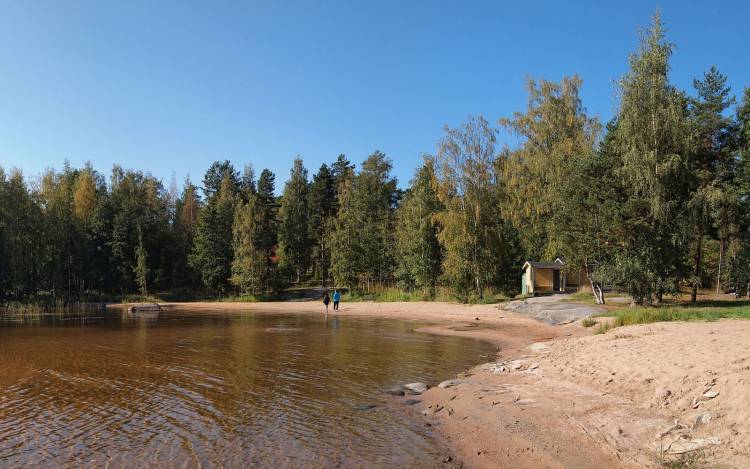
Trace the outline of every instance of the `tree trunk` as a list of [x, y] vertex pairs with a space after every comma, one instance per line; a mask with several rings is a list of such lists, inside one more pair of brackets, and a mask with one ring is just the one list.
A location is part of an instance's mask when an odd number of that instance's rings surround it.
[[695, 266], [694, 275], [695, 277], [691, 293], [691, 303], [696, 303], [697, 301], [698, 288], [700, 283], [701, 275], [702, 247], [702, 237], [703, 239], [702, 229], [698, 229], [698, 237], [696, 246], [695, 261]]
[[718, 268], [717, 281], [716, 293], [719, 294], [721, 293], [721, 274], [723, 259], [723, 255], [724, 243], [723, 239], [720, 239], [720, 252]]
[[590, 283], [595, 300], [597, 304], [605, 304], [603, 292], [601, 284], [593, 279], [592, 273], [590, 271], [590, 267], [586, 265], [585, 269], [586, 275]]

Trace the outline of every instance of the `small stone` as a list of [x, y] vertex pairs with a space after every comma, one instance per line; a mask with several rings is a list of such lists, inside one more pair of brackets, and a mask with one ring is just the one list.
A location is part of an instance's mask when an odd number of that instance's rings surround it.
[[700, 401], [696, 398], [694, 398], [691, 406], [693, 409], [697, 409], [700, 405]]
[[533, 363], [529, 366], [530, 371], [531, 370], [533, 370], [538, 368], [539, 367], [539, 363], [535, 363], [537, 362]]
[[719, 392], [717, 391], [711, 390], [704, 392], [703, 397], [704, 397], [708, 399], [712, 399], [718, 396], [719, 394]]
[[464, 381], [456, 379], [450, 379], [452, 380], [447, 380], [440, 383], [438, 385], [439, 388], [446, 389], [453, 386], [456, 386], [463, 383]]
[[418, 404], [422, 401], [415, 399], [407, 399], [402, 403], [405, 405], [409, 405], [409, 406], [413, 405]]
[[356, 410], [365, 411], [370, 410], [376, 407], [376, 405], [372, 404], [362, 404], [364, 405], [359, 405], [355, 407]]
[[408, 383], [410, 384], [405, 384], [403, 387], [404, 389], [418, 395], [423, 393], [423, 392], [427, 391], [428, 387], [426, 384], [422, 383]]
[[395, 387], [389, 388], [384, 391], [387, 394], [394, 396], [404, 396], [406, 391], [405, 390], [403, 386], [397, 386]]
[[442, 460], [443, 463], [448, 463], [452, 461], [452, 457], [450, 456], [445, 456]]
[[712, 417], [710, 413], [706, 413], [695, 417], [694, 422], [692, 428], [695, 429], [700, 426], [705, 425], [707, 425], [710, 421]]

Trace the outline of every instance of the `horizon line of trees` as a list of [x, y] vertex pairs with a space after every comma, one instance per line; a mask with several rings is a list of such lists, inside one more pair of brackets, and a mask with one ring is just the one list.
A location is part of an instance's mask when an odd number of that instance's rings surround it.
[[[520, 292], [520, 268], [524, 259], [550, 260], [562, 255], [571, 270], [583, 270], [598, 303], [604, 303], [604, 284], [622, 285], [638, 304], [660, 302], [663, 296], [689, 287], [695, 302], [700, 287], [731, 287], [750, 295], [750, 88], [746, 88], [739, 104], [723, 76], [714, 66], [694, 81], [692, 94], [677, 88], [669, 81], [671, 45], [657, 14], [629, 59], [630, 68], [618, 84], [620, 101], [616, 116], [605, 125], [587, 114], [579, 93], [583, 82], [577, 75], [557, 82], [528, 80], [528, 108], [492, 125], [481, 116], [470, 117], [459, 128], [446, 128], [434, 155], [424, 155], [407, 190], [399, 190], [390, 159], [375, 150], [357, 168], [343, 155], [319, 168], [311, 178], [300, 157], [296, 159], [280, 198], [275, 195], [275, 175], [266, 168], [257, 177], [251, 164], [239, 171], [230, 161], [215, 161], [207, 171], [199, 188], [187, 178], [181, 190], [142, 172], [114, 167], [108, 181], [90, 165], [47, 172], [29, 185], [19, 170], [0, 171], [0, 300], [22, 300], [43, 294], [67, 300], [99, 295], [184, 289], [222, 295], [266, 293], [304, 282], [367, 291], [374, 285], [391, 285], [432, 296], [441, 285], [466, 298]], [[497, 148], [499, 127], [514, 133], [522, 140], [517, 149]]]

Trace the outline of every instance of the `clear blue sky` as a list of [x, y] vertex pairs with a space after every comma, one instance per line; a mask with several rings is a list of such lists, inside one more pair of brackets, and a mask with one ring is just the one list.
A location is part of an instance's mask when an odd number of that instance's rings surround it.
[[391, 157], [401, 186], [407, 185], [422, 152], [432, 152], [445, 124], [456, 126], [470, 114], [482, 114], [492, 122], [525, 107], [525, 76], [555, 80], [576, 72], [584, 79], [583, 98], [590, 113], [607, 121], [617, 106], [614, 82], [627, 70], [627, 54], [636, 48], [637, 34], [658, 7], [677, 49], [672, 62], [674, 83], [685, 89], [713, 63], [728, 77], [736, 95], [750, 84], [750, 1], [712, 2], [613, 2], [513, 1], [459, 2], [375, 1], [365, 2], [324, 0], [304, 2], [70, 1], [0, 0], [0, 166], [21, 168], [31, 177], [50, 167], [60, 168], [66, 158], [76, 167], [88, 161], [108, 176], [113, 163], [150, 172], [168, 184], [174, 171], [179, 184], [187, 173], [197, 182], [214, 159], [231, 159], [239, 169], [250, 161], [258, 171], [266, 166], [277, 174], [278, 187], [286, 179], [294, 157], [301, 154], [311, 174], [324, 162], [332, 161], [341, 152], [358, 164], [376, 148]]

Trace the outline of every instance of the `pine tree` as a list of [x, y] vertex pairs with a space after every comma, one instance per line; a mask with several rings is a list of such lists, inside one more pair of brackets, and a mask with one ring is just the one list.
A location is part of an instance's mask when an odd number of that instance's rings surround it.
[[231, 268], [231, 283], [240, 289], [243, 294], [252, 294], [264, 290], [267, 280], [268, 256], [265, 250], [258, 246], [258, 234], [260, 214], [257, 196], [252, 195], [246, 203], [238, 204], [234, 215], [233, 238], [234, 259]]
[[307, 180], [307, 171], [304, 167], [301, 159], [297, 158], [290, 173], [290, 179], [285, 185], [279, 212], [279, 228], [278, 232], [280, 268], [291, 270], [296, 276], [296, 281], [299, 282], [302, 273], [307, 271], [310, 265], [311, 253], [311, 243], [309, 233], [309, 218], [308, 200], [309, 188]]
[[433, 294], [441, 272], [442, 252], [437, 236], [435, 216], [443, 209], [434, 190], [435, 178], [434, 160], [426, 158], [424, 163], [418, 170], [403, 201], [396, 212], [396, 254], [397, 264], [396, 277], [402, 286], [408, 289], [418, 289], [428, 294]]
[[203, 181], [203, 189], [204, 195], [207, 199], [212, 197], [223, 187], [229, 187], [233, 193], [237, 193], [240, 187], [240, 178], [239, 174], [230, 161], [226, 160], [222, 161], [215, 161], [206, 172]]
[[332, 270], [337, 285], [352, 287], [355, 281], [359, 280], [360, 285], [367, 289], [374, 283], [382, 283], [392, 275], [394, 267], [393, 254], [394, 241], [393, 234], [393, 212], [396, 200], [396, 180], [390, 176], [391, 163], [382, 152], [376, 151], [363, 162], [361, 173], [351, 178], [344, 177], [340, 183], [338, 195], [339, 208], [330, 246]]
[[176, 244], [172, 270], [176, 285], [194, 285], [194, 273], [189, 266], [188, 260], [194, 241], [197, 224], [200, 211], [200, 201], [198, 197], [197, 189], [187, 177], [184, 183], [182, 193], [178, 199], [176, 205], [176, 217], [174, 225], [175, 238]]
[[329, 245], [330, 234], [335, 226], [336, 204], [336, 190], [333, 176], [327, 165], [323, 164], [313, 178], [309, 193], [309, 232], [312, 244], [312, 264], [315, 278], [320, 281], [324, 287], [329, 279], [330, 262]]
[[204, 285], [210, 290], [226, 292], [228, 288], [232, 262], [234, 257], [233, 248], [233, 227], [236, 198], [231, 177], [227, 176], [218, 191], [211, 196], [206, 205], [200, 212], [195, 232], [193, 248], [188, 261], [190, 266], [199, 273]]
[[342, 184], [355, 173], [355, 165], [348, 160], [344, 154], [340, 154], [335, 162], [331, 166], [331, 176], [333, 177], [335, 201], [334, 202], [334, 210], [338, 212], [338, 196]]
[[257, 210], [255, 244], [266, 256], [266, 266], [263, 276], [263, 283], [265, 290], [274, 290], [278, 287], [277, 283], [279, 279], [277, 275], [276, 266], [271, 262], [277, 247], [278, 239], [278, 203], [275, 194], [275, 174], [268, 169], [264, 169], [261, 173], [257, 185], [257, 193], [255, 205], [255, 210]]
[[736, 213], [730, 185], [735, 171], [734, 147], [735, 141], [733, 120], [723, 114], [734, 102], [730, 89], [726, 84], [727, 78], [713, 66], [700, 80], [696, 79], [693, 83], [699, 97], [690, 101], [690, 115], [693, 127], [694, 139], [690, 171], [691, 183], [688, 207], [692, 212], [693, 250], [693, 275], [689, 282], [692, 284], [691, 301], [696, 303], [698, 289], [701, 284], [703, 275], [702, 267], [704, 238], [714, 226], [719, 239], [720, 252], [717, 287], [720, 288], [720, 275], [725, 245], [732, 229]]

